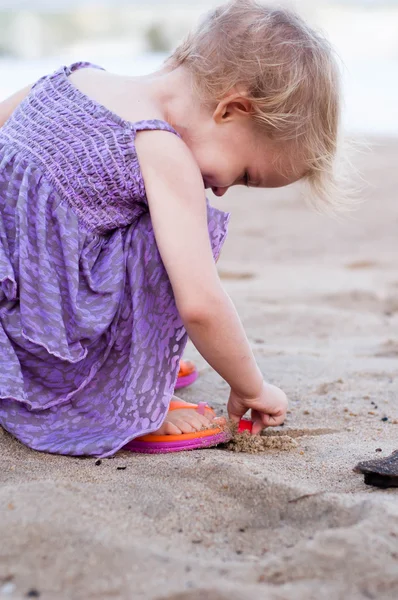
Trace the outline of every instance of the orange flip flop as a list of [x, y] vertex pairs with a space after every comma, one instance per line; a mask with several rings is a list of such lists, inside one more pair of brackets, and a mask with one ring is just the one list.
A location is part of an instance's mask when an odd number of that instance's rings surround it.
[[179, 389], [190, 386], [197, 380], [198, 376], [198, 372], [195, 366], [191, 361], [187, 361], [181, 360], [179, 365], [180, 367], [175, 389]]
[[[134, 452], [143, 453], [161, 453], [176, 452], [214, 446], [231, 440], [231, 434], [220, 427], [214, 427], [193, 433], [174, 435], [158, 435], [150, 434], [135, 439], [128, 443], [123, 449]], [[215, 414], [213, 410], [205, 403], [193, 404], [177, 401], [170, 401], [169, 411], [180, 409], [195, 410], [204, 416], [206, 410], [210, 410]]]

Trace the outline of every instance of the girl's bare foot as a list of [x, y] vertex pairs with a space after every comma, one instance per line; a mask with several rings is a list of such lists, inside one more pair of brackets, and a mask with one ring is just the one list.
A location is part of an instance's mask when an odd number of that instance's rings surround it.
[[[197, 411], [190, 409], [177, 409], [168, 412], [165, 420], [160, 428], [152, 434], [156, 435], [178, 435], [184, 433], [192, 433], [210, 427], [215, 417], [214, 413], [210, 410], [206, 410], [204, 415], [199, 414]], [[173, 395], [172, 401], [185, 402], [174, 396]]]

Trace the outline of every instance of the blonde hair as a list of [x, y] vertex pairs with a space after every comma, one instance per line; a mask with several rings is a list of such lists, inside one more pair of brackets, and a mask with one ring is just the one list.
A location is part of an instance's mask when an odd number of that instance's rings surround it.
[[172, 68], [184, 65], [192, 75], [196, 90], [204, 101], [217, 102], [226, 97], [233, 88], [244, 89], [252, 104], [254, 120], [271, 139], [284, 144], [279, 147], [286, 152], [286, 143], [290, 148], [290, 154], [293, 168], [295, 159], [306, 166], [306, 178], [315, 192], [313, 203], [324, 208], [338, 208], [342, 203], [338, 190], [335, 163], [338, 145], [340, 118], [340, 73], [331, 47], [325, 38], [313, 30], [295, 13], [287, 9], [265, 6], [254, 0], [235, 0], [217, 8], [209, 13], [200, 24], [196, 31], [192, 31], [167, 61], [167, 65]]

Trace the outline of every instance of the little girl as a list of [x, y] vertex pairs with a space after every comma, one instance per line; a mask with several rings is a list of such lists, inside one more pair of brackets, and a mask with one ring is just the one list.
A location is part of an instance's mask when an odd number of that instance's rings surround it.
[[61, 68], [1, 104], [0, 168], [0, 424], [23, 443], [36, 450], [73, 455], [111, 456], [124, 446], [133, 451], [159, 452], [218, 444], [229, 436], [210, 408], [183, 403], [172, 397], [187, 334], [207, 361], [230, 385], [228, 415], [235, 423], [251, 408], [254, 432], [283, 423], [288, 405], [284, 392], [263, 380], [233, 305], [221, 285], [214, 265], [226, 235], [228, 215], [207, 205], [205, 188], [222, 197], [231, 186], [278, 187], [306, 178], [323, 201], [330, 201], [339, 117], [339, 76], [329, 44], [292, 12], [268, 8], [251, 0], [237, 0], [212, 11], [168, 60], [162, 70], [144, 78], [121, 77], [84, 62]]

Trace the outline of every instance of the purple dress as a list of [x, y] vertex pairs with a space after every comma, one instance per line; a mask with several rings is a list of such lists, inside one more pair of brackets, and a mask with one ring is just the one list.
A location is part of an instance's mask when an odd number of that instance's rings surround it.
[[[171, 286], [156, 245], [142, 176], [135, 148], [136, 131], [162, 129], [178, 135], [167, 122], [155, 120], [133, 123], [125, 121], [78, 90], [67, 77], [73, 70], [93, 65], [78, 63], [41, 79], [0, 131], [0, 425], [29, 447], [37, 450], [70, 455], [110, 456], [134, 438], [154, 431], [160, 427], [168, 410], [187, 336], [177, 310]], [[226, 235], [228, 215], [208, 206], [209, 236], [216, 259]]]

